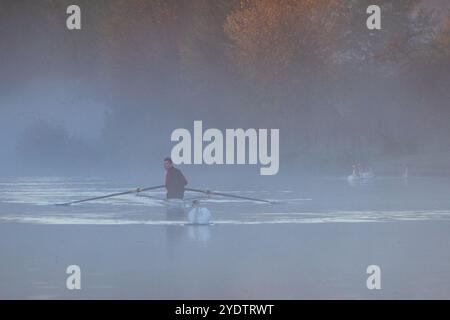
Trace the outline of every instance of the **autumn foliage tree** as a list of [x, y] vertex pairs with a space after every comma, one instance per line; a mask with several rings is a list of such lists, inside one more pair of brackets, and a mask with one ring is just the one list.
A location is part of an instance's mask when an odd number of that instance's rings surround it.
[[290, 0], [250, 0], [241, 2], [241, 6], [230, 14], [227, 18], [223, 29], [229, 40], [228, 48], [230, 56], [239, 72], [250, 81], [267, 88], [279, 85], [285, 86], [290, 83], [300, 85], [301, 80], [310, 81], [313, 76], [332, 63], [336, 52], [338, 36], [337, 35], [340, 30], [340, 18], [337, 12], [340, 6], [339, 1], [319, 0], [294, 1]]
[[[1, 3], [0, 18], [0, 58], [4, 76], [1, 80], [0, 92], [8, 92], [26, 80], [40, 76], [76, 82], [80, 92], [110, 108], [107, 118], [101, 147], [118, 153], [122, 150], [131, 150], [125, 155], [127, 163], [145, 161], [155, 152], [165, 152], [169, 144], [166, 139], [160, 139], [161, 151], [145, 148], [149, 137], [168, 136], [173, 128], [191, 125], [193, 120], [201, 119], [215, 127], [262, 127], [281, 128], [282, 142], [290, 147], [281, 149], [284, 159], [293, 159], [296, 165], [308, 158], [312, 165], [327, 167], [330, 163], [346, 165], [355, 161], [365, 162], [391, 155], [409, 155], [428, 149], [438, 152], [444, 142], [435, 138], [450, 134], [446, 120], [450, 115], [448, 106], [450, 81], [450, 17], [443, 23], [441, 19], [445, 12], [435, 12], [422, 0], [377, 0], [382, 12], [382, 30], [370, 30], [366, 27], [367, 7], [374, 3], [370, 0], [135, 0], [78, 0], [82, 10], [82, 30], [72, 32], [65, 29], [66, 7], [73, 2], [67, 0], [22, 1]], [[19, 17], [30, 23], [24, 25]], [[437, 141], [434, 147], [430, 141]]]

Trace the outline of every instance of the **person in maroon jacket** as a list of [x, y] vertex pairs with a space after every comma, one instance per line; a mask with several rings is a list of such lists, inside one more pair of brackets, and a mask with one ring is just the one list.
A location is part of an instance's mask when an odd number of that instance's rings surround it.
[[173, 163], [171, 158], [168, 157], [164, 159], [164, 167], [166, 171], [165, 185], [167, 192], [166, 199], [184, 199], [185, 186], [189, 183], [188, 182], [181, 171], [173, 166]]

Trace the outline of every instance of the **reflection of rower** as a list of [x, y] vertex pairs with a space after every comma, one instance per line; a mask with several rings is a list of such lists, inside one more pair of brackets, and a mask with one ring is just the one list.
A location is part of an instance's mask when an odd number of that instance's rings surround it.
[[168, 157], [164, 159], [164, 167], [166, 171], [165, 185], [167, 192], [166, 199], [183, 199], [184, 197], [185, 187], [188, 183], [182, 172], [178, 169], [174, 167], [171, 158]]

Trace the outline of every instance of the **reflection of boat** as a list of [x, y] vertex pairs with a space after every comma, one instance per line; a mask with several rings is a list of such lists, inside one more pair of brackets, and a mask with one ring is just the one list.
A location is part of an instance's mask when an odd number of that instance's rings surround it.
[[173, 208], [184, 209], [185, 207], [185, 201], [181, 199], [168, 199], [164, 201], [167, 207], [169, 208]]
[[184, 201], [180, 199], [168, 199], [163, 201], [166, 207], [166, 212], [168, 220], [181, 220], [185, 218], [185, 208], [186, 206]]

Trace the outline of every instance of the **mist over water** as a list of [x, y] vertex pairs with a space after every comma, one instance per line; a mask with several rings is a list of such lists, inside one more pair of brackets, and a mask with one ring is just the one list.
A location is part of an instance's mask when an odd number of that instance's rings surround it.
[[[217, 1], [195, 0], [76, 0], [82, 11], [82, 30], [66, 29], [66, 9], [73, 1], [29, 0], [0, 2], [0, 298], [52, 299], [121, 298], [156, 299], [441, 298], [450, 298], [450, 232], [450, 18], [448, 1], [381, 0], [382, 30], [368, 30], [366, 25], [368, 1], [333, 0], [298, 1], [282, 0]], [[173, 131], [183, 127], [193, 133], [194, 121], [202, 121], [204, 129], [280, 129], [280, 170], [275, 176], [260, 176], [260, 165], [179, 165], [191, 187], [265, 200], [269, 203], [189, 192], [175, 216], [163, 188], [138, 195], [132, 194], [64, 206], [58, 204], [165, 183], [164, 161], [176, 143], [169, 140]], [[65, 267], [76, 262], [83, 269], [83, 290], [70, 292], [65, 286]], [[212, 212], [211, 224], [199, 226], [186, 224], [195, 199]], [[367, 266], [376, 263], [383, 268], [383, 290], [366, 290]]]
[[[280, 128], [280, 175], [345, 175], [351, 173], [352, 165], [359, 163], [366, 169], [371, 168], [380, 173], [402, 172], [406, 165], [418, 174], [448, 174], [448, 118], [449, 58], [441, 51], [428, 51], [430, 56], [423, 56], [424, 48], [445, 47], [448, 32], [446, 12], [413, 0], [408, 6], [386, 6], [384, 29], [378, 33], [368, 31], [362, 22], [359, 29], [351, 23], [365, 20], [361, 6], [341, 1], [335, 7], [321, 0], [317, 5], [327, 24], [316, 25], [309, 21], [300, 1], [291, 13], [281, 12], [294, 34], [285, 33], [283, 25], [265, 25], [270, 16], [261, 16], [245, 29], [240, 29], [241, 18], [268, 5], [282, 11], [284, 2], [275, 5], [269, 1], [248, 4], [249, 11], [241, 11], [237, 0], [214, 3], [199, 1], [157, 1], [143, 2], [135, 0], [127, 3], [127, 11], [119, 1], [82, 1], [78, 4], [83, 8], [83, 28], [72, 32], [66, 29], [64, 9], [67, 2], [27, 1], [4, 3], [2, 8], [1, 55], [2, 81], [0, 108], [2, 174], [10, 176], [86, 176], [151, 178], [159, 174], [161, 159], [169, 153], [174, 144], [170, 139], [171, 132], [177, 128], [192, 130], [194, 120], [202, 120], [206, 128]], [[184, 168], [201, 178], [213, 180], [245, 172], [259, 184], [255, 166], [195, 167]], [[420, 32], [404, 49], [399, 42], [394, 53], [391, 45], [419, 25]], [[292, 41], [305, 36], [301, 20], [313, 28], [313, 36], [320, 40], [315, 44]], [[266, 31], [267, 47], [251, 32], [255, 27]], [[334, 19], [332, 13], [342, 10], [346, 15], [342, 21]], [[277, 31], [288, 37], [276, 40]], [[431, 59], [433, 63], [426, 65], [421, 62]]]

